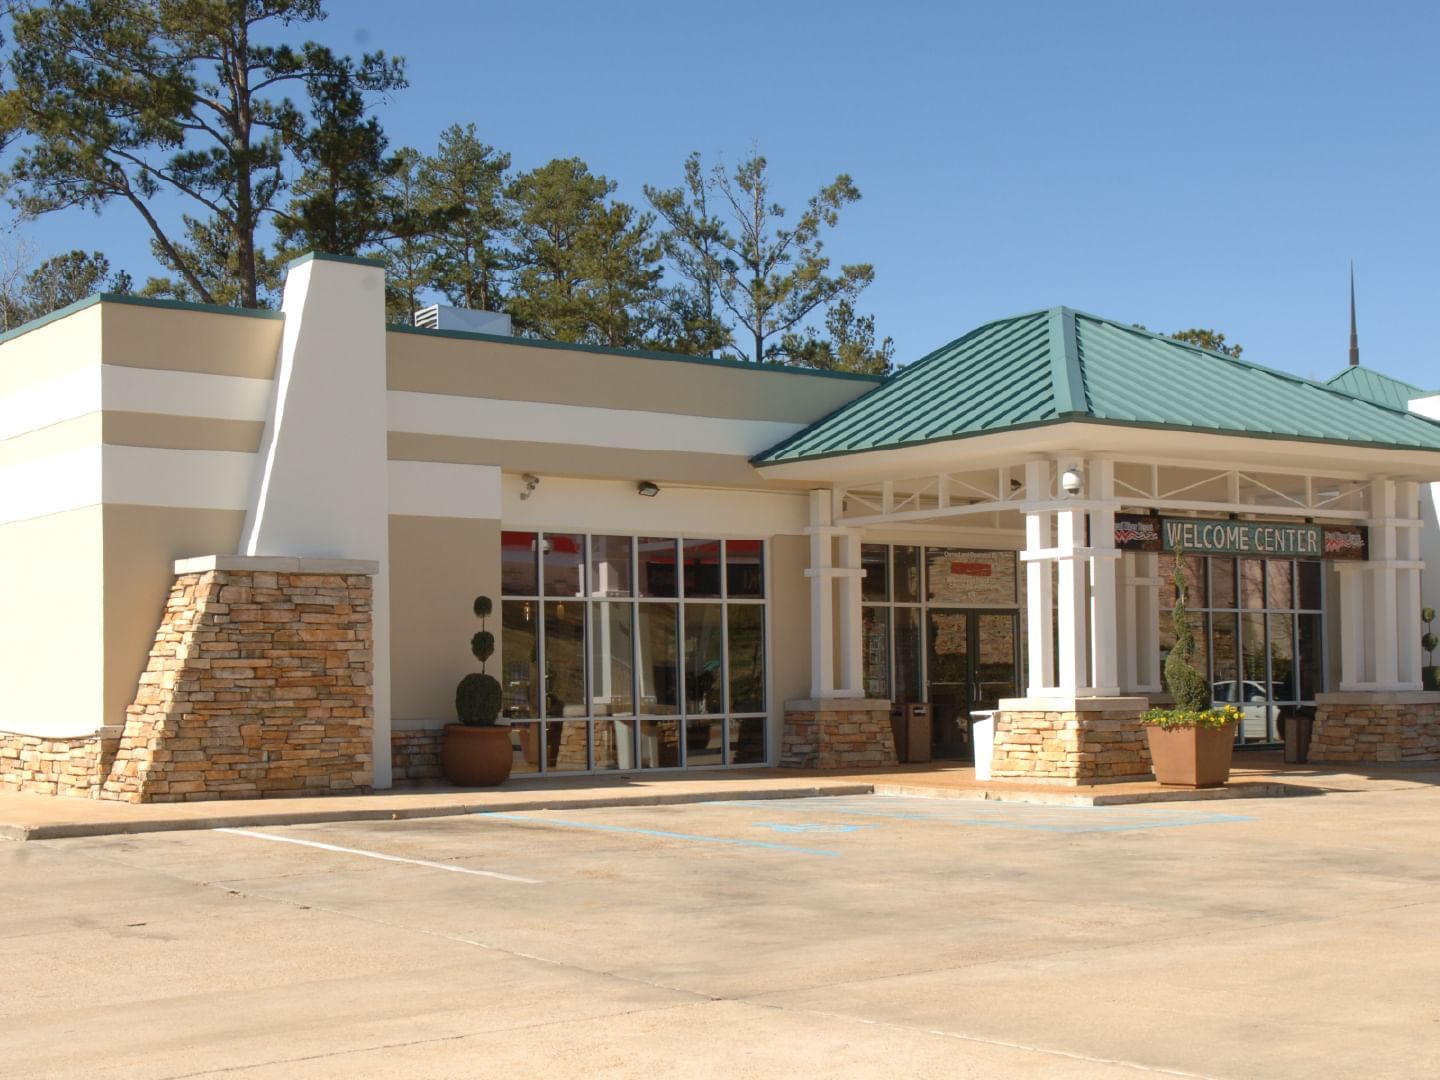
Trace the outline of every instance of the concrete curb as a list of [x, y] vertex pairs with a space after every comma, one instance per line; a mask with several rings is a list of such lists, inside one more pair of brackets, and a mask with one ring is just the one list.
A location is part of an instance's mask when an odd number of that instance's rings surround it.
[[879, 782], [874, 785], [874, 794], [976, 801], [991, 801], [1038, 805], [1082, 806], [1113, 806], [1152, 803], [1199, 802], [1254, 798], [1301, 796], [1323, 794], [1314, 788], [1270, 782], [1241, 782], [1224, 788], [1208, 789], [1172, 789], [1125, 793], [1081, 792], [1059, 786], [1050, 789], [1025, 791], [979, 788], [938, 788]]
[[324, 807], [270, 811], [258, 810], [203, 816], [181, 816], [143, 820], [112, 820], [24, 825], [0, 823], [0, 839], [24, 841], [225, 828], [264, 827], [355, 821], [404, 820], [482, 814], [489, 812], [517, 812], [683, 804], [704, 802], [862, 795], [874, 793], [874, 784], [856, 783], [806, 787], [760, 788], [749, 786], [729, 791], [640, 793], [624, 796], [598, 794], [569, 798], [556, 797], [562, 793], [537, 792], [533, 798], [495, 803], [446, 803], [375, 809]]

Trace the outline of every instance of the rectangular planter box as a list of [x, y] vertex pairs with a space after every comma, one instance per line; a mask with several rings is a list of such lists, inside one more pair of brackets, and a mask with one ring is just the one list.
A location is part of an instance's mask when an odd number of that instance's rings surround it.
[[1167, 730], [1157, 726], [1146, 726], [1146, 732], [1156, 781], [1163, 785], [1190, 788], [1206, 788], [1223, 786], [1228, 780], [1235, 735], [1235, 723], [1218, 728], [1212, 727], [1175, 728]]

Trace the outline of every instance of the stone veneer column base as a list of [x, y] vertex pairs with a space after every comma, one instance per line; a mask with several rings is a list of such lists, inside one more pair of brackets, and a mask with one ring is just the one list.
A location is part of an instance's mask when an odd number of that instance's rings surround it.
[[393, 782], [442, 779], [443, 775], [440, 762], [440, 757], [443, 738], [443, 727], [434, 728], [392, 729], [391, 742], [392, 778]]
[[99, 798], [102, 785], [119, 747], [122, 728], [113, 726], [82, 736], [66, 737], [0, 732], [0, 790], [94, 798]]
[[1415, 763], [1440, 761], [1440, 692], [1342, 692], [1316, 694], [1317, 713], [1313, 724], [1308, 756], [1309, 762]]
[[780, 768], [840, 769], [889, 766], [898, 764], [889, 716], [891, 703], [887, 700], [847, 698], [843, 699], [805, 699], [786, 702], [782, 735]]
[[1144, 697], [1110, 697], [1106, 698], [1045, 698], [1007, 699], [999, 702], [991, 776], [996, 781], [1022, 781], [1055, 785], [1076, 785], [1149, 779], [1152, 775], [1147, 740], [1139, 718], [1149, 705]]
[[373, 779], [372, 742], [373, 717], [372, 578], [379, 565], [373, 562], [269, 557], [213, 556], [176, 562], [177, 576], [124, 729], [119, 749], [99, 797], [126, 802], [165, 802], [325, 794], [369, 789]]

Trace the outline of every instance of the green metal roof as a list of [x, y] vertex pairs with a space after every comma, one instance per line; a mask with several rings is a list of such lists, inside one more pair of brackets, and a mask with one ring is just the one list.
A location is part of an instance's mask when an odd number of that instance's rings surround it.
[[1184, 343], [1118, 322], [1059, 307], [988, 323], [906, 367], [875, 389], [754, 459], [756, 464], [774, 464], [949, 440], [1031, 426], [1078, 421], [1410, 449], [1440, 450], [1440, 423], [1318, 383]]
[[1326, 381], [1326, 386], [1358, 398], [1397, 409], [1407, 410], [1410, 399], [1428, 396], [1421, 388], [1360, 365], [1346, 368], [1339, 374]]

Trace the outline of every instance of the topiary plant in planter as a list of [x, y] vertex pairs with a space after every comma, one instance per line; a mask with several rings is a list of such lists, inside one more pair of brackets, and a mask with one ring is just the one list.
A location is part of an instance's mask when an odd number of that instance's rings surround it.
[[1426, 651], [1428, 662], [1422, 669], [1423, 686], [1426, 691], [1440, 691], [1440, 667], [1434, 664], [1434, 652], [1440, 645], [1440, 639], [1432, 629], [1432, 624], [1437, 616], [1434, 607], [1425, 607], [1420, 614], [1426, 630], [1421, 639], [1422, 648]]
[[481, 621], [481, 629], [471, 637], [471, 653], [481, 663], [481, 670], [466, 675], [457, 686], [455, 697], [456, 712], [460, 723], [445, 726], [441, 757], [442, 770], [447, 779], [460, 786], [493, 786], [503, 782], [510, 775], [513, 753], [509, 728], [496, 726], [502, 704], [502, 691], [499, 682], [485, 671], [486, 662], [495, 652], [495, 636], [485, 629], [485, 622], [494, 609], [490, 597], [482, 595], [474, 600], [473, 611]]
[[1195, 788], [1221, 786], [1228, 780], [1236, 724], [1242, 714], [1233, 704], [1214, 709], [1207, 678], [1193, 666], [1194, 639], [1187, 612], [1188, 588], [1184, 577], [1184, 550], [1178, 549], [1174, 552], [1176, 598], [1171, 616], [1176, 641], [1164, 664], [1164, 681], [1174, 701], [1173, 708], [1152, 708], [1142, 715], [1157, 781], [1163, 785]]

